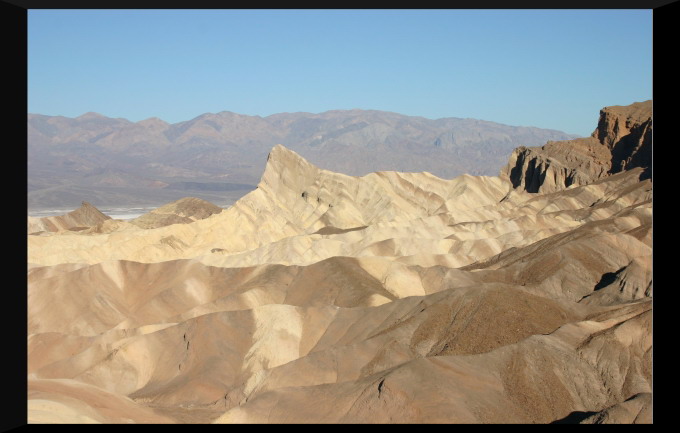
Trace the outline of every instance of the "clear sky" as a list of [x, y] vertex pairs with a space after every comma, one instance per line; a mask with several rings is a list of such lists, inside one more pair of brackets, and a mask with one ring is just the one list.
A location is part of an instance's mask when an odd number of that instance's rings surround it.
[[90, 111], [136, 121], [156, 116], [170, 123], [188, 120], [207, 112], [230, 111], [243, 114], [264, 116], [281, 112], [321, 112], [334, 109], [376, 109], [429, 118], [456, 117], [483, 119], [511, 125], [549, 128], [586, 136], [595, 129], [600, 108], [611, 105], [624, 105], [652, 98], [652, 9], [648, 10], [52, 10], [28, 10], [28, 108], [31, 113], [76, 117]]

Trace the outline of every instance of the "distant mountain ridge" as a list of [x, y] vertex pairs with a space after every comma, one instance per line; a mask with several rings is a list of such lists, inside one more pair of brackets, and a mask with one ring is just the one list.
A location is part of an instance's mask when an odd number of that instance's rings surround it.
[[553, 130], [505, 125], [476, 119], [444, 118], [435, 120], [375, 110], [333, 110], [322, 113], [280, 113], [265, 117], [244, 115], [231, 112], [206, 113], [187, 121], [171, 124], [157, 118], [134, 122], [120, 118], [110, 118], [97, 113], [87, 113], [76, 118], [28, 114], [28, 207], [64, 205], [75, 205], [85, 198], [96, 205], [161, 204], [190, 195], [214, 202], [227, 198], [236, 199], [249, 191], [247, 185], [255, 186], [264, 167], [266, 155], [274, 145], [281, 144], [293, 150], [320, 167], [357, 176], [379, 171], [430, 172], [442, 178], [452, 178], [462, 174], [496, 175], [517, 146], [540, 146], [548, 141], [567, 140], [576, 136]]

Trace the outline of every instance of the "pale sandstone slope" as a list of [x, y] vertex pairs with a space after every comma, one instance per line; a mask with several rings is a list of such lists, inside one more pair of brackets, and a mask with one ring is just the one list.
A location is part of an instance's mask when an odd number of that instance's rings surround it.
[[592, 413], [583, 422], [651, 422], [652, 362], [652, 183], [639, 167], [608, 175], [584, 185], [530, 194], [503, 178], [464, 176], [447, 181], [425, 173], [380, 172], [358, 178], [321, 170], [281, 145], [271, 151], [260, 185], [231, 208], [196, 221], [144, 230], [131, 224], [101, 231], [60, 232], [51, 236], [29, 236], [28, 339], [30, 422], [295, 422], [389, 422], [550, 423]]
[[[607, 320], [590, 320], [566, 324], [548, 335], [535, 335], [515, 344], [507, 345], [485, 353], [472, 355], [439, 355], [415, 359], [362, 378], [326, 384], [299, 386], [285, 386], [264, 392], [225, 413], [216, 422], [296, 423], [325, 422], [409, 423], [418, 422], [441, 423], [547, 423], [564, 418], [574, 412], [609, 406], [608, 401], [623, 399], [632, 393], [650, 392], [650, 363], [641, 361], [649, 353], [652, 338], [644, 338], [630, 346], [630, 336], [648, 334], [652, 322], [648, 305], [631, 313], [619, 314]], [[612, 353], [620, 353], [625, 361], [611, 361]], [[628, 371], [623, 375], [614, 371], [619, 367]]]
[[[408, 369], [412, 360], [448, 357], [464, 360], [470, 354], [485, 354], [492, 364], [482, 369], [460, 370], [469, 380], [468, 398], [483, 398], [481, 378], [510, 361], [495, 353], [501, 349], [523, 353], [524, 364], [540, 377], [550, 370], [542, 342], [528, 352], [521, 342], [532, 335], [549, 334], [564, 324], [581, 320], [585, 331], [580, 333], [579, 342], [600, 335], [614, 324], [611, 316], [631, 318], [651, 308], [649, 301], [624, 308], [578, 306], [564, 301], [554, 301], [501, 285], [451, 289], [423, 297], [407, 297], [376, 307], [342, 308], [330, 306], [298, 307], [281, 304], [264, 305], [251, 309], [201, 315], [192, 319], [133, 329], [114, 329], [88, 338], [87, 344], [65, 336], [79, 333], [77, 329], [66, 330], [69, 334], [33, 334], [29, 339], [29, 359], [40, 359], [28, 373], [40, 379], [65, 378], [94, 385], [152, 407], [175, 408], [180, 412], [193, 407], [212, 410], [213, 417], [233, 408], [238, 413], [254, 410], [246, 420], [255, 422], [320, 420], [303, 409], [319, 399], [316, 394], [282, 419], [257, 416], [259, 401], [273, 391], [297, 394], [311, 386], [335, 384], [361, 392], [364, 382], [395, 368]], [[576, 410], [601, 410], [627, 397], [630, 392], [650, 392], [650, 339], [627, 356], [625, 369], [618, 357], [596, 355], [604, 346], [598, 344], [589, 365], [568, 354], [574, 347], [562, 348], [554, 355], [554, 359], [564, 359], [566, 371], [558, 385], [573, 387], [568, 380], [585, 368], [587, 393], [582, 395], [572, 388], [570, 399], [562, 401], [559, 408], [531, 397], [532, 405], [539, 405], [540, 416], [528, 416], [516, 407], [504, 415], [510, 420], [545, 422], [561, 418]], [[459, 418], [448, 411], [420, 414], [404, 413], [401, 420], [433, 422], [437, 420], [487, 422], [489, 417]], [[616, 332], [625, 341], [606, 350], [617, 353], [650, 329], [648, 320]], [[517, 386], [531, 386], [539, 394], [555, 387], [555, 383], [510, 375], [503, 379]], [[339, 421], [346, 413], [328, 400], [337, 400], [342, 393], [328, 393], [326, 407], [321, 413], [331, 413]], [[507, 402], [519, 397], [500, 388], [495, 391], [495, 400]], [[414, 398], [418, 407], [442, 396], [435, 393]], [[413, 387], [423, 379], [418, 376], [439, 375], [425, 367], [423, 371], [411, 379]], [[457, 390], [455, 383], [439, 376], [438, 383]], [[354, 419], [362, 422], [374, 420], [366, 413]], [[71, 355], [64, 355], [63, 348], [69, 340]], [[612, 395], [601, 392], [604, 387], [617, 391]], [[489, 412], [496, 403], [487, 401]], [[45, 346], [48, 335], [53, 344]]]
[[64, 230], [70, 230], [77, 231], [86, 229], [111, 219], [110, 217], [104, 214], [88, 202], [83, 201], [81, 207], [64, 215], [38, 218], [34, 217], [28, 217], [28, 234], [38, 234], [42, 232], [56, 232]]
[[624, 403], [619, 403], [600, 412], [591, 415], [583, 420], [582, 424], [652, 424], [653, 401], [651, 393], [640, 393], [628, 399]]
[[187, 197], [167, 204], [131, 220], [130, 223], [142, 228], [147, 229], [161, 227], [174, 224], [183, 224], [190, 223], [197, 220], [204, 219], [214, 214], [220, 213], [223, 209], [205, 200], [193, 197]]
[[69, 237], [29, 237], [29, 263], [50, 265], [60, 263], [94, 263], [105, 260], [122, 259], [151, 262], [208, 255], [215, 249], [221, 253], [233, 254], [255, 249], [292, 236], [312, 234], [327, 227], [347, 229], [383, 223], [387, 225], [407, 224], [410, 220], [429, 217], [442, 212], [448, 206], [458, 206], [461, 212], [495, 203], [508, 193], [509, 185], [497, 178], [464, 176], [449, 181], [424, 173], [381, 172], [357, 178], [322, 170], [310, 164], [295, 153], [279, 145], [272, 150], [264, 175], [256, 190], [246, 195], [232, 207], [216, 215], [188, 224], [167, 226], [145, 231], [125, 230], [108, 233]]
[[[557, 206], [552, 197], [536, 197], [513, 189], [499, 178], [464, 176], [448, 181], [423, 173], [406, 173], [386, 172], [356, 178], [319, 170], [291, 151], [278, 145], [272, 152], [267, 169], [257, 189], [223, 212], [189, 224], [174, 225], [143, 231], [126, 228], [112, 233], [49, 237], [29, 236], [28, 262], [42, 266], [63, 263], [91, 263], [121, 259], [148, 262], [192, 258], [214, 266], [248, 266], [265, 263], [308, 264], [335, 256], [377, 256], [400, 257], [411, 264], [461, 266], [493, 256], [512, 246], [525, 245], [580, 225], [586, 220], [608, 218], [632, 203], [630, 198], [617, 196], [616, 190], [638, 182], [636, 178], [623, 178], [619, 181], [587, 186], [563, 197]], [[642, 186], [628, 195], [639, 201], [651, 200], [651, 186]], [[327, 235], [323, 230], [355, 230]], [[634, 212], [638, 214], [646, 208], [651, 213], [651, 204]]]
[[101, 423], [114, 424], [143, 423], [165, 424], [174, 423], [175, 420], [136, 403], [130, 399], [119, 394], [114, 394], [107, 392], [101, 388], [90, 386], [84, 383], [65, 379], [28, 379], [28, 411], [31, 423], [47, 424], [58, 423], [72, 423], [97, 424]]

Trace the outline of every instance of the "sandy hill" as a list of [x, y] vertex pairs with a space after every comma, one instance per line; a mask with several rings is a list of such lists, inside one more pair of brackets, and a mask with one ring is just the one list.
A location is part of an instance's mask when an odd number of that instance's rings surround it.
[[130, 223], [142, 228], [147, 229], [161, 227], [174, 224], [190, 223], [197, 220], [204, 219], [210, 216], [222, 212], [222, 208], [202, 199], [193, 197], [187, 197], [167, 204], [138, 217], [130, 221]]
[[[281, 144], [271, 149], [258, 187], [227, 209], [184, 224], [118, 227], [106, 232], [80, 231], [28, 237], [28, 358], [29, 422], [324, 423], [566, 423], [649, 423], [652, 415], [652, 180], [645, 176], [647, 167], [632, 163], [587, 182], [530, 191], [510, 178], [466, 175], [448, 180], [426, 173], [376, 172], [358, 178], [321, 169]], [[158, 214], [192, 218], [195, 201], [171, 204]], [[578, 142], [573, 153], [582, 158]]]
[[28, 234], [37, 234], [41, 232], [56, 232], [64, 230], [69, 230], [74, 231], [83, 230], [111, 219], [110, 217], [104, 214], [88, 202], [83, 201], [81, 206], [77, 209], [64, 215], [38, 218], [34, 217], [28, 217]]

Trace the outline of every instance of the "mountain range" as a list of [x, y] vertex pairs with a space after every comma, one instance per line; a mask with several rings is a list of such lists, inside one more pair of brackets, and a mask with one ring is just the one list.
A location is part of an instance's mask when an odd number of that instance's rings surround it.
[[282, 113], [264, 117], [243, 115], [230, 112], [206, 113], [188, 121], [170, 124], [156, 118], [136, 122], [90, 113], [74, 118], [29, 114], [27, 119], [28, 137], [28, 209], [51, 208], [74, 208], [84, 200], [99, 206], [159, 205], [188, 196], [202, 198], [223, 206], [230, 204], [255, 187], [265, 166], [266, 155], [275, 144], [282, 144], [320, 167], [357, 176], [384, 170], [411, 172], [428, 171], [440, 177], [451, 178], [465, 173], [476, 175], [496, 175], [517, 146], [539, 146], [550, 140], [563, 140], [577, 137], [559, 131], [527, 127], [510, 126], [476, 119], [445, 118], [434, 120], [375, 110], [334, 110], [319, 114], [305, 113]]

